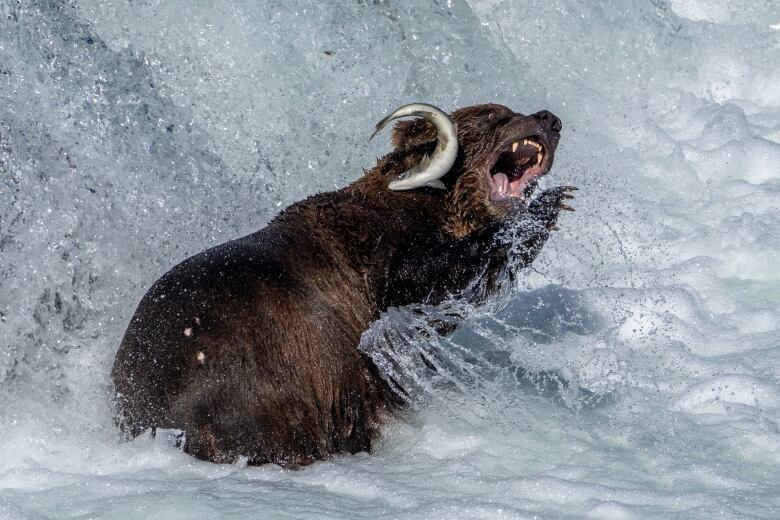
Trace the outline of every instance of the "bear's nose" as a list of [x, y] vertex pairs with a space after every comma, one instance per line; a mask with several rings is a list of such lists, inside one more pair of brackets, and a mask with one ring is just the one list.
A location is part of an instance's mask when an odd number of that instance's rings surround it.
[[552, 113], [543, 109], [542, 111], [538, 112], [532, 116], [537, 119], [541, 123], [544, 128], [551, 130], [555, 132], [560, 132], [562, 128], [562, 123], [560, 119]]

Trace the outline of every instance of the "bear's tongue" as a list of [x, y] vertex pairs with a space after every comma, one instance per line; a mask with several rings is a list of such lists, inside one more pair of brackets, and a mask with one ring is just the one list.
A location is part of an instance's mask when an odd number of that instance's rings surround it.
[[493, 201], [498, 201], [505, 200], [513, 195], [509, 179], [505, 173], [498, 173], [492, 176], [490, 186], [490, 199]]

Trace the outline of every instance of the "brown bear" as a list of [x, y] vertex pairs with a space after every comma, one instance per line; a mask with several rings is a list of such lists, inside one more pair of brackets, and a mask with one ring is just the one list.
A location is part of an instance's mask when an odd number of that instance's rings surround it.
[[[488, 295], [507, 262], [510, 245], [520, 249], [520, 265], [530, 264], [546, 241], [574, 188], [565, 186], [551, 189], [531, 198], [538, 178], [550, 170], [560, 136], [561, 120], [545, 110], [526, 117], [496, 103], [460, 108], [450, 116], [429, 105], [415, 104], [393, 114], [419, 116], [396, 124], [391, 138], [395, 149], [352, 184], [338, 191], [318, 194], [287, 207], [262, 230], [212, 248], [183, 261], [160, 278], [143, 297], [124, 335], [112, 372], [118, 425], [130, 437], [149, 429], [172, 428], [185, 431], [184, 451], [204, 460], [229, 463], [243, 457], [251, 464], [273, 463], [296, 467], [341, 452], [369, 451], [383, 421], [402, 401], [380, 377], [371, 360], [357, 349], [363, 332], [389, 307], [416, 303], [437, 304], [475, 284]], [[513, 240], [503, 230], [509, 225], [516, 226]]]

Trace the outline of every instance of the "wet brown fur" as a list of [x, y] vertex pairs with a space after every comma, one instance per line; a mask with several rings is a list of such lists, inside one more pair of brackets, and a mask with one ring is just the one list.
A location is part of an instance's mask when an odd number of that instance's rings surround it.
[[[228, 463], [242, 456], [253, 464], [272, 462], [285, 466], [303, 465], [338, 452], [369, 451], [384, 419], [400, 401], [357, 347], [362, 333], [386, 308], [418, 302], [436, 303], [463, 289], [475, 276], [499, 272], [506, 260], [506, 247], [495, 247], [494, 234], [516, 210], [489, 201], [485, 172], [487, 157], [510, 133], [539, 125], [539, 117], [517, 115], [500, 105], [481, 105], [455, 111], [460, 151], [456, 164], [443, 180], [448, 190], [421, 189], [407, 192], [388, 191], [389, 180], [418, 163], [436, 145], [434, 125], [421, 120], [396, 123], [392, 138], [394, 150], [356, 182], [339, 191], [314, 195], [283, 210], [268, 226], [255, 233], [218, 246], [187, 259], [160, 278], [142, 299], [119, 348], [112, 373], [116, 394], [117, 419], [124, 432], [133, 437], [150, 428], [176, 428], [186, 431], [185, 450], [201, 459]], [[547, 238], [550, 216], [527, 237], [529, 263]]]

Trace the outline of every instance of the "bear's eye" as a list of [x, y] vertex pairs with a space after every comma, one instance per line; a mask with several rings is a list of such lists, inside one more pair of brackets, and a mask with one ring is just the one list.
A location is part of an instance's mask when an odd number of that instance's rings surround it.
[[496, 110], [491, 110], [485, 114], [483, 118], [480, 119], [479, 126], [482, 130], [486, 130], [492, 127], [495, 123], [498, 118], [498, 114]]

